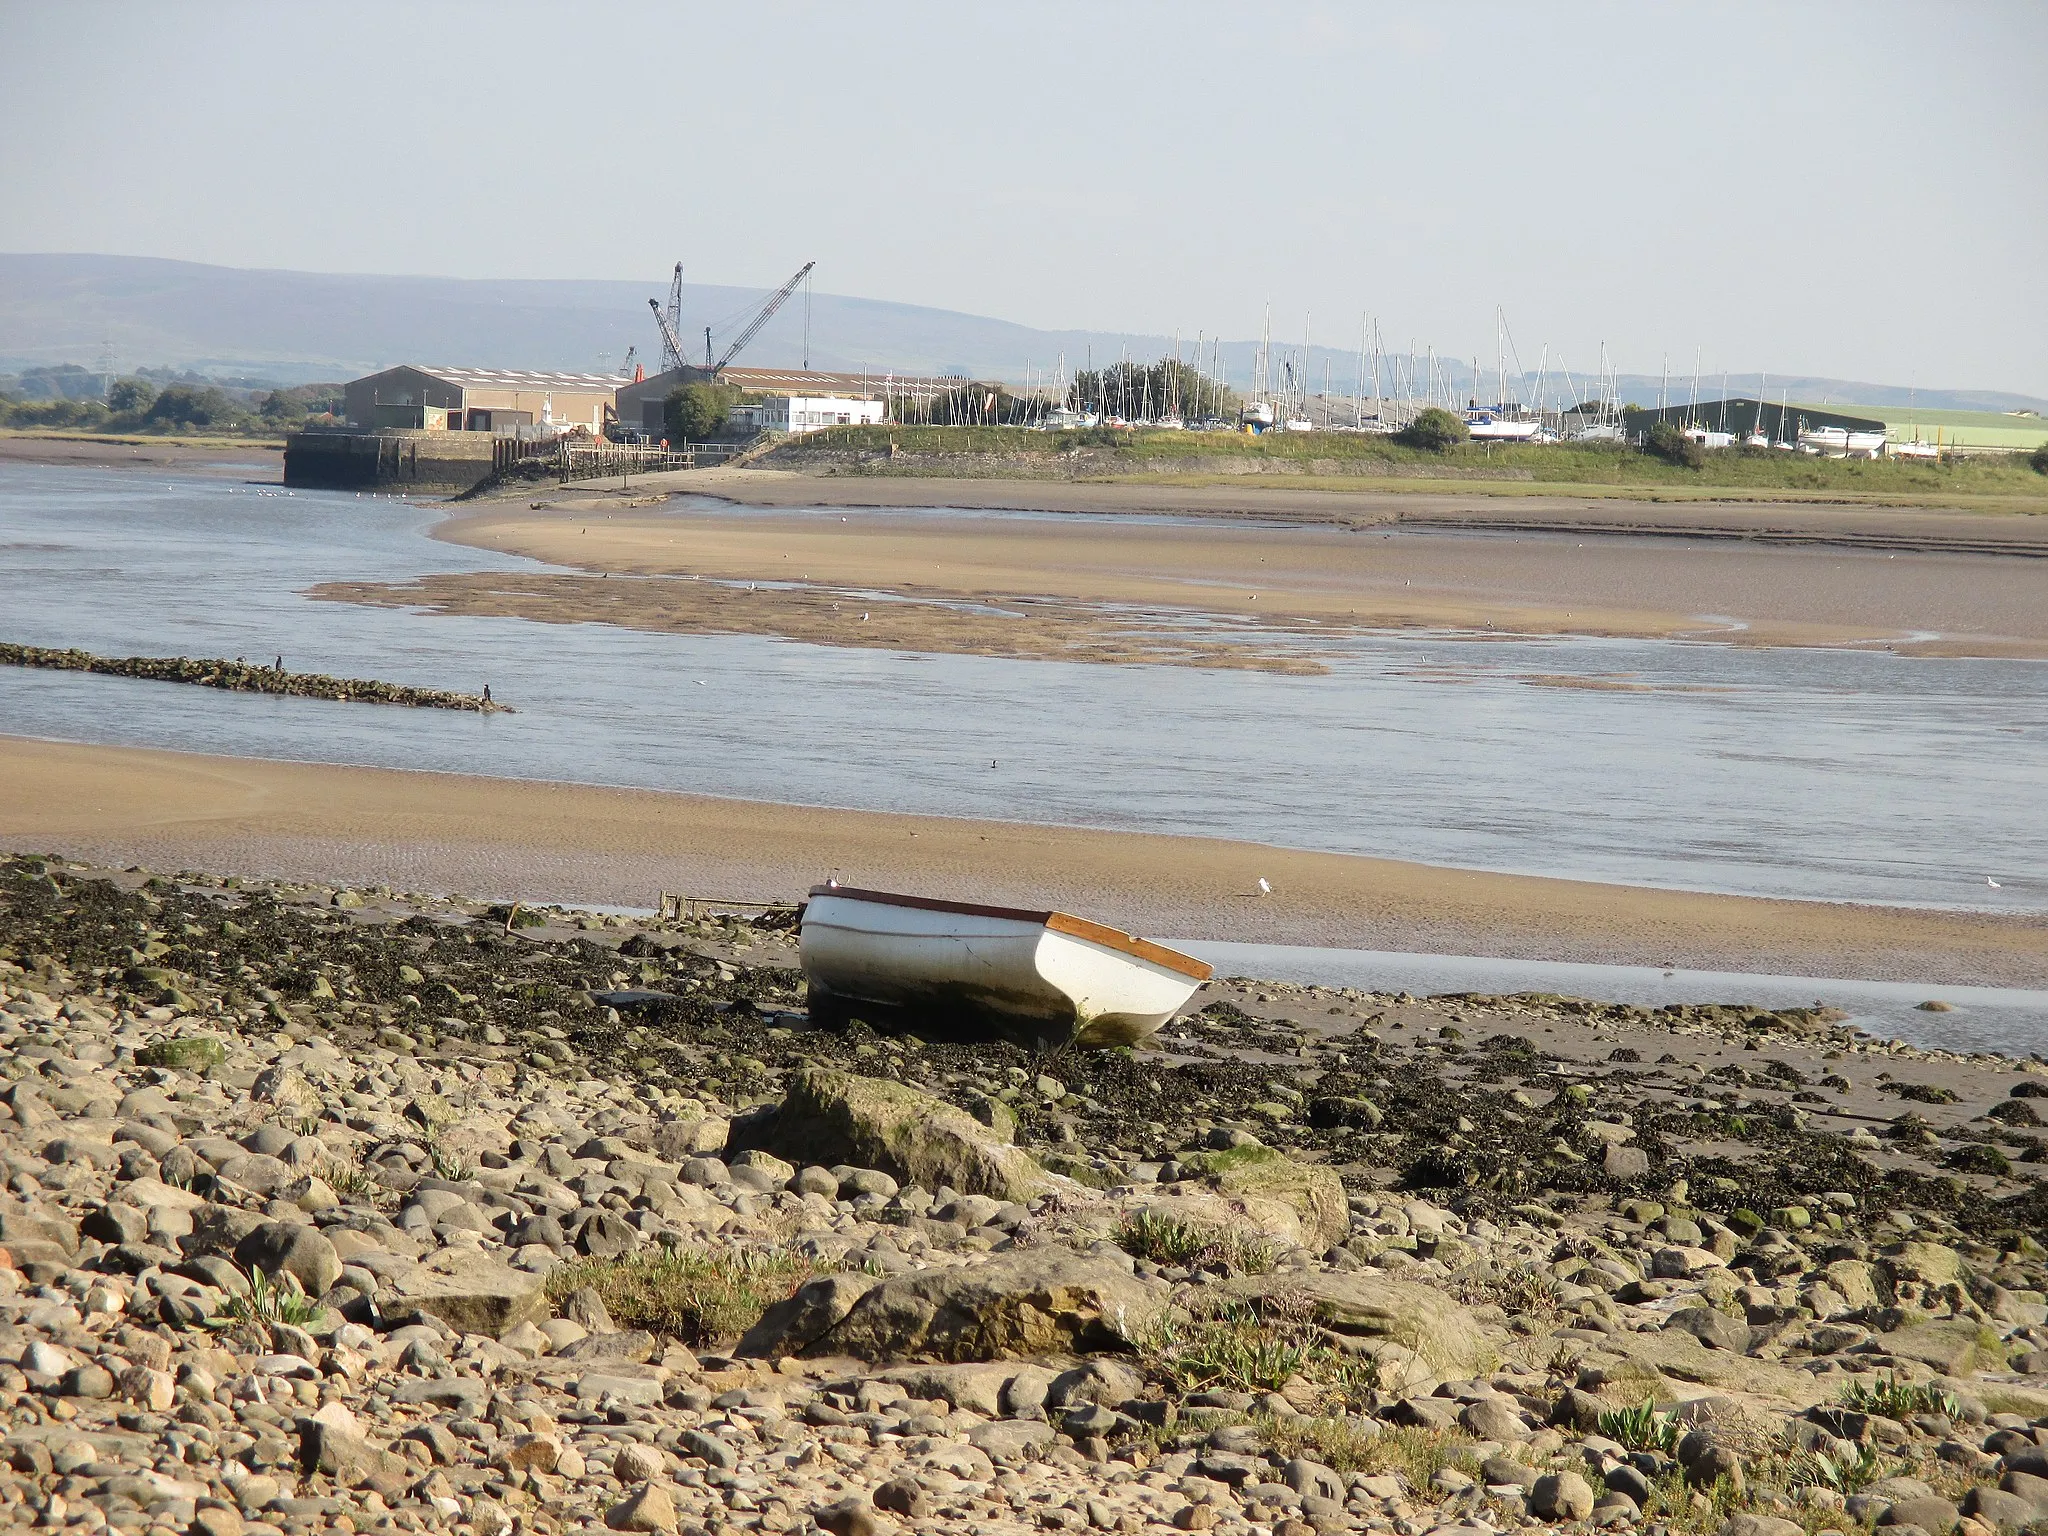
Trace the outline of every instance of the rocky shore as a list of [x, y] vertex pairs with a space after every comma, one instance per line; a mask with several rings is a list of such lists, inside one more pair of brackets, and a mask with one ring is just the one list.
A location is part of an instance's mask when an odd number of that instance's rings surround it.
[[2044, 1064], [1904, 1049], [1816, 1010], [1636, 1009], [1555, 997], [1433, 998], [1221, 981], [1147, 1048], [1093, 1054], [810, 1026], [787, 913], [675, 923], [19, 858], [0, 865], [0, 1247], [0, 1525], [213, 1536], [349, 1532], [1189, 1530], [1472, 1535], [1531, 1526], [1768, 1536], [1887, 1527], [1892, 1536], [1979, 1536], [2048, 1522], [2048, 1192], [2041, 1182]]
[[189, 684], [233, 691], [489, 713], [509, 710], [489, 697], [368, 680], [289, 672], [280, 665], [266, 666], [219, 659], [155, 657], [108, 658], [77, 649], [58, 649], [0, 643], [0, 665], [95, 673], [105, 675]]

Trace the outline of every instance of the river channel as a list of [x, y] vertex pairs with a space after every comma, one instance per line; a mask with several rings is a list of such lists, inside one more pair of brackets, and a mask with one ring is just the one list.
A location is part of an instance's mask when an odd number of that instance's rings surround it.
[[[0, 668], [0, 732], [64, 740], [690, 791], [770, 801], [1211, 835], [1484, 869], [1738, 893], [2002, 911], [2048, 911], [2048, 662], [1897, 657], [1887, 652], [1734, 648], [1715, 644], [1419, 634], [1326, 641], [1324, 677], [891, 653], [742, 637], [678, 636], [500, 618], [445, 617], [306, 599], [304, 590], [327, 580], [400, 580], [444, 570], [532, 569], [528, 561], [433, 541], [442, 505], [131, 471], [0, 464], [0, 639], [115, 654], [283, 657], [291, 668], [493, 693], [518, 712], [494, 717], [247, 696], [121, 679]], [[1557, 687], [1554, 680], [1620, 674], [1633, 689]]]

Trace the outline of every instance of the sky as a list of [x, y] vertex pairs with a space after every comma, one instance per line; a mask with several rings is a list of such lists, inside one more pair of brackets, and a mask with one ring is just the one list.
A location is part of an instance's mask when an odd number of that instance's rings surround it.
[[162, 256], [241, 267], [481, 277], [621, 278], [660, 285], [678, 258], [692, 281], [768, 287], [814, 258], [816, 290], [931, 305], [1051, 328], [1256, 337], [1270, 305], [1275, 340], [1355, 345], [1362, 316], [1375, 315], [1387, 344], [1491, 360], [1502, 314], [1522, 359], [1591, 370], [1604, 343], [1619, 372], [1774, 371], [2048, 395], [2048, 10], [2039, 0], [1527, 4], [1120, 3], [731, 5], [357, 0], [348, 6], [0, 1], [0, 249]]

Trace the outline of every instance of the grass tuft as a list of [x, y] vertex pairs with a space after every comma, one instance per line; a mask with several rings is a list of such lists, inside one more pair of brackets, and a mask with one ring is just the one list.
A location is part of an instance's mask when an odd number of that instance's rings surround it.
[[1679, 1427], [1675, 1419], [1656, 1410], [1653, 1400], [1647, 1398], [1638, 1406], [1604, 1411], [1597, 1418], [1598, 1433], [1632, 1450], [1652, 1450], [1671, 1452], [1679, 1439]]
[[784, 1252], [756, 1252], [669, 1247], [609, 1260], [586, 1260], [557, 1268], [547, 1277], [547, 1295], [556, 1303], [585, 1286], [595, 1289], [614, 1321], [621, 1326], [674, 1337], [689, 1346], [729, 1342], [750, 1328], [768, 1307], [784, 1299], [817, 1272], [817, 1265]]
[[1899, 1420], [1925, 1414], [1943, 1415], [1953, 1420], [1960, 1417], [1960, 1406], [1956, 1398], [1929, 1383], [1908, 1383], [1894, 1373], [1881, 1377], [1874, 1383], [1853, 1382], [1846, 1387], [1839, 1400], [1840, 1405], [1853, 1411]]
[[321, 1317], [324, 1309], [318, 1302], [306, 1296], [290, 1276], [274, 1282], [259, 1270], [251, 1273], [247, 1292], [228, 1294], [221, 1312], [212, 1322], [214, 1326], [224, 1328], [244, 1323], [279, 1324], [303, 1327]]
[[1268, 1296], [1257, 1302], [1227, 1300], [1197, 1315], [1167, 1314], [1140, 1341], [1141, 1360], [1146, 1373], [1177, 1396], [1209, 1391], [1257, 1393], [1279, 1392], [1298, 1379], [1313, 1388], [1321, 1409], [1354, 1409], [1368, 1405], [1379, 1384], [1376, 1363], [1334, 1349], [1306, 1309], [1289, 1308], [1282, 1299]]
[[1277, 1256], [1273, 1245], [1259, 1236], [1234, 1229], [1214, 1227], [1143, 1210], [1126, 1220], [1115, 1236], [1116, 1244], [1134, 1257], [1173, 1267], [1222, 1271], [1232, 1274], [1260, 1275], [1273, 1269]]

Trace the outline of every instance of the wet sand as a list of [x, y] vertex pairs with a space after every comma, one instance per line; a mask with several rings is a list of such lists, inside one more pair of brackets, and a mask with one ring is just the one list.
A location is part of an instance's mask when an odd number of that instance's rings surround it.
[[1477, 872], [1228, 841], [810, 808], [641, 791], [67, 745], [0, 737], [0, 847], [125, 863], [495, 897], [652, 907], [658, 890], [734, 899], [791, 900], [824, 878], [999, 903], [1066, 908], [1161, 938], [1203, 938], [1966, 984], [2048, 985], [2048, 920], [1730, 897]]
[[[1870, 509], [1554, 507], [1539, 518], [1524, 504], [1508, 522], [1450, 497], [1386, 497], [1400, 517], [1359, 525], [1305, 519], [1290, 526], [1218, 513], [1176, 518], [990, 518], [881, 507], [838, 515], [791, 506], [875, 491], [936, 493], [933, 482], [844, 483], [779, 477], [691, 481], [709, 492], [775, 502], [742, 510], [704, 502], [636, 504], [572, 494], [515, 507], [489, 503], [443, 524], [436, 536], [589, 573], [588, 577], [454, 573], [415, 584], [331, 584], [320, 596], [564, 622], [594, 618], [649, 630], [773, 634], [812, 642], [1107, 661], [1203, 659], [1151, 654], [1133, 624], [1224, 620], [1202, 637], [1256, 666], [1280, 640], [1348, 631], [1414, 629], [1698, 639], [1746, 645], [1861, 646], [1932, 655], [2048, 657], [2048, 558], [2048, 520]], [[1047, 502], [1141, 487], [1051, 487]], [[737, 601], [716, 583], [776, 583]], [[867, 595], [897, 600], [883, 630]], [[965, 614], [961, 605], [995, 606], [999, 614]]]

